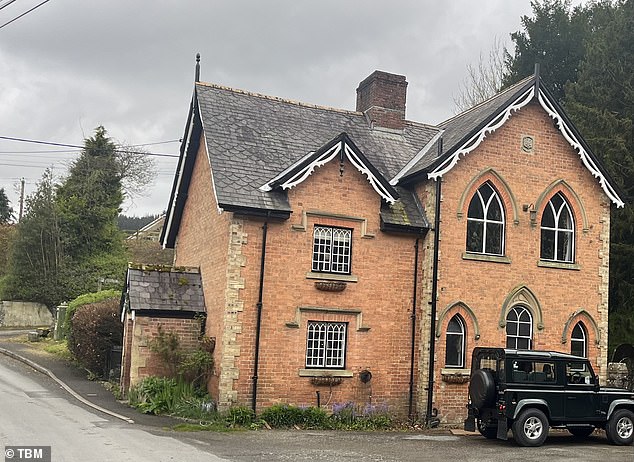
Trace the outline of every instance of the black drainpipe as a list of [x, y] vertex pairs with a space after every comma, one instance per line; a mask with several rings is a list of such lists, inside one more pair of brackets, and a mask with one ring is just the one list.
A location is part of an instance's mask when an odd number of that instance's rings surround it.
[[413, 299], [411, 316], [411, 349], [409, 387], [409, 402], [408, 415], [411, 421], [414, 417], [413, 412], [414, 382], [415, 352], [416, 324], [417, 287], [419, 248], [419, 238], [416, 238], [415, 243], [414, 266], [413, 289]]
[[264, 277], [268, 224], [266, 220], [263, 226], [262, 246], [261, 255], [260, 276], [258, 297], [258, 301], [256, 305], [257, 309], [257, 315], [255, 339], [254, 371], [252, 378], [252, 409], [255, 414], [256, 410], [257, 394], [258, 375], [260, 344], [261, 316], [262, 317]]
[[[431, 306], [430, 339], [430, 350], [429, 363], [427, 408], [426, 415], [426, 422], [428, 427], [434, 427], [438, 425], [438, 420], [435, 415], [432, 415], [432, 405], [434, 381], [435, 351], [435, 327], [437, 307], [438, 265], [440, 222], [441, 188], [442, 177], [436, 177], [436, 184], [435, 216], [434, 223], [434, 243]], [[442, 137], [439, 141], [439, 156], [442, 155]]]

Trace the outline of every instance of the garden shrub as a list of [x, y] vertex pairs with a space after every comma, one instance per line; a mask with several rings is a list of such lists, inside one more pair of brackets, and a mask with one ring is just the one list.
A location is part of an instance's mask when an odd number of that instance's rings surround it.
[[109, 299], [115, 299], [120, 300], [121, 296], [121, 291], [113, 289], [109, 290], [105, 290], [97, 292], [82, 294], [69, 302], [67, 307], [64, 322], [64, 333], [67, 337], [70, 332], [71, 324], [70, 322], [73, 315], [80, 306], [103, 301]]
[[119, 300], [110, 298], [106, 300], [81, 306], [77, 308], [70, 321], [70, 329], [68, 339], [68, 348], [80, 364], [98, 377], [102, 377], [104, 373], [106, 358], [113, 346], [122, 346], [123, 325], [120, 321], [119, 314]]

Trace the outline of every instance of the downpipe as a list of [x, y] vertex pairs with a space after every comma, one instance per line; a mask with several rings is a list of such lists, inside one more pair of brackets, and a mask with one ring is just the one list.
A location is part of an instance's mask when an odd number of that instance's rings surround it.
[[260, 342], [261, 323], [263, 302], [264, 275], [266, 255], [266, 249], [268, 226], [268, 221], [265, 221], [263, 227], [260, 272], [258, 299], [256, 306], [257, 311], [255, 340], [254, 365], [252, 380], [252, 401], [251, 406], [254, 413], [256, 412], [258, 385], [258, 372], [259, 364]]

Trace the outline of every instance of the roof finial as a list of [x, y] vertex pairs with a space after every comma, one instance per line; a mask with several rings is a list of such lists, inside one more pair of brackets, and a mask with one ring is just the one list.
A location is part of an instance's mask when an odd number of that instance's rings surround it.
[[195, 82], [199, 82], [200, 80], [200, 53], [197, 53], [196, 56], [195, 76]]
[[540, 82], [541, 79], [540, 74], [540, 63], [536, 61], [534, 68], [535, 89], [535, 94], [537, 95], [539, 90]]

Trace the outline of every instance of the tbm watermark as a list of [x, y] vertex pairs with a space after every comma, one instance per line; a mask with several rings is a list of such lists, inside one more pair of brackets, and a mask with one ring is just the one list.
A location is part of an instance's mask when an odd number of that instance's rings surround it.
[[17, 462], [28, 461], [51, 462], [51, 446], [5, 446], [5, 462]]

